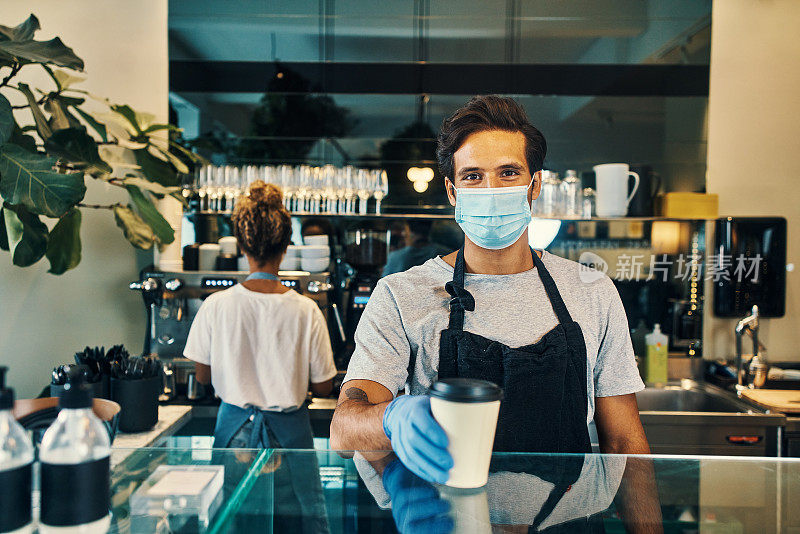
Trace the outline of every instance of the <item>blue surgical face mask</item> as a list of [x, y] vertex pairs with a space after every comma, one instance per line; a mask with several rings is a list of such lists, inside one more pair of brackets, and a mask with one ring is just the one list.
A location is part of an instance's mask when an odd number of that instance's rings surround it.
[[455, 188], [456, 196], [455, 219], [470, 240], [480, 247], [495, 250], [509, 247], [519, 239], [531, 222], [531, 207], [528, 201], [528, 193], [533, 181], [527, 186], [515, 186], [491, 188], [478, 187], [470, 188]]

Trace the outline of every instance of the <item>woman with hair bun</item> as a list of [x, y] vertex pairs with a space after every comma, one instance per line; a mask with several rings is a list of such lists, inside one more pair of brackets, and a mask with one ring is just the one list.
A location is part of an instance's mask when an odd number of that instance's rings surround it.
[[291, 218], [282, 201], [283, 195], [278, 187], [259, 180], [251, 184], [246, 195], [238, 201], [232, 215], [233, 233], [249, 263], [250, 273], [245, 282], [211, 295], [202, 304], [193, 322], [184, 352], [185, 356], [195, 362], [197, 380], [202, 383], [211, 382], [222, 401], [214, 433], [214, 447], [313, 449], [313, 440], [306, 398], [309, 385], [316, 396], [325, 396], [332, 391], [332, 379], [336, 373], [326, 322], [318, 306], [311, 300], [282, 285], [278, 276], [278, 268], [290, 242]]

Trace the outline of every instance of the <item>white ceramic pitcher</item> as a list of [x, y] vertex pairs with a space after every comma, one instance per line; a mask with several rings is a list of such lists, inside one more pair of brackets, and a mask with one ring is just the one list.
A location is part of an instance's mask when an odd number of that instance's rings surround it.
[[[625, 163], [608, 163], [594, 166], [596, 181], [596, 213], [598, 217], [621, 217], [627, 214], [628, 206], [639, 186], [640, 178], [638, 174], [629, 170], [629, 165]], [[633, 177], [635, 181], [632, 191], [628, 195], [628, 177]]]

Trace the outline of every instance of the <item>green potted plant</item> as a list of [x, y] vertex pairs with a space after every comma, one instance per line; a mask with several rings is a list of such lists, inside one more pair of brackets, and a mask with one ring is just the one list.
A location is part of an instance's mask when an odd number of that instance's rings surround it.
[[[177, 129], [174, 125], [154, 123], [152, 115], [137, 112], [126, 105], [116, 104], [76, 87], [82, 81], [83, 61], [58, 38], [39, 42], [33, 38], [40, 27], [37, 17], [32, 15], [16, 27], [0, 26], [0, 203], [0, 249], [10, 251], [12, 264], [22, 267], [33, 265], [44, 257], [50, 262], [50, 273], [61, 274], [77, 266], [81, 258], [80, 226], [82, 209], [106, 209], [132, 245], [141, 249], [166, 246], [174, 240], [174, 230], [159, 212], [154, 201], [167, 195], [180, 199], [180, 173], [190, 173], [190, 167], [202, 159], [170, 138]], [[87, 179], [98, 180], [125, 189], [130, 200], [127, 204], [90, 205], [83, 202]], [[52, 83], [47, 88], [32, 88], [18, 79], [20, 72], [43, 68]], [[18, 115], [29, 114], [31, 125], [21, 126], [14, 117], [15, 108]], [[103, 112], [89, 111], [86, 105], [91, 100], [103, 108]], [[13, 107], [9, 99], [13, 92], [21, 104]], [[51, 229], [44, 222], [48, 219], [56, 221]]]

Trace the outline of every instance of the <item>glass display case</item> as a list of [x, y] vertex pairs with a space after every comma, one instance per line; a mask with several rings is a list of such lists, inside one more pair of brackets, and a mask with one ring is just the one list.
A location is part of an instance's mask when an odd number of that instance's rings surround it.
[[577, 527], [579, 531], [624, 532], [627, 528], [661, 528], [667, 532], [787, 532], [800, 527], [800, 514], [791, 502], [800, 487], [800, 461], [788, 459], [717, 457], [659, 457], [606, 455], [494, 454], [487, 486], [467, 491], [430, 484], [412, 474], [387, 453], [344, 455], [325, 450], [219, 450], [192, 448], [158, 448], [154, 449], [115, 449], [111, 460], [116, 462], [112, 472], [113, 532], [136, 532], [142, 518], [130, 517], [129, 497], [152, 472], [162, 465], [223, 465], [225, 477], [218, 508], [205, 526], [185, 517], [156, 517], [149, 532], [323, 532], [327, 533], [454, 532], [528, 531], [531, 525], [539, 529]]

